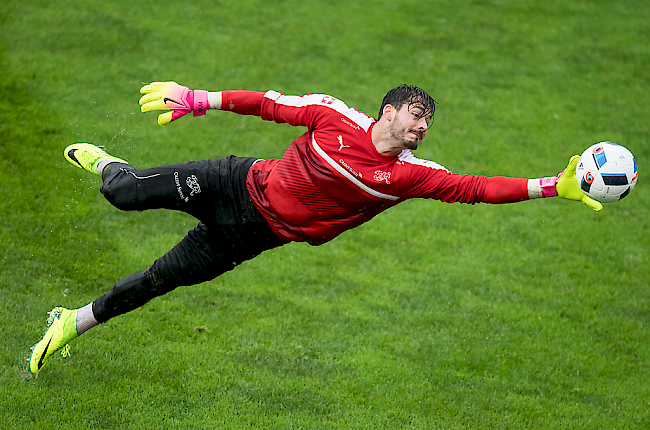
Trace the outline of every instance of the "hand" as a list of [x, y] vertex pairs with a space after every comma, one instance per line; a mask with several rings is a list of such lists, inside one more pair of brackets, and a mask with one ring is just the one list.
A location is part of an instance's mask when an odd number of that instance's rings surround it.
[[574, 155], [569, 161], [568, 165], [564, 172], [560, 173], [556, 185], [556, 189], [559, 197], [570, 200], [581, 201], [588, 206], [596, 211], [599, 211], [603, 208], [601, 203], [589, 197], [581, 190], [575, 177], [575, 172], [578, 161], [580, 157], [578, 155]]
[[153, 82], [144, 86], [140, 89], [140, 93], [144, 94], [139, 101], [142, 112], [171, 109], [171, 111], [163, 113], [158, 116], [158, 124], [163, 126], [186, 115], [191, 112], [196, 116], [204, 115], [209, 107], [207, 99], [207, 91], [199, 90], [191, 91], [186, 87], [171, 81], [166, 82]]

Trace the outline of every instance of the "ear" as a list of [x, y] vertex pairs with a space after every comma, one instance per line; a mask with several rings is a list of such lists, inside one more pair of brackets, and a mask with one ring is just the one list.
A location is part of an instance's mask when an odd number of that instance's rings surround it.
[[393, 105], [388, 104], [384, 106], [382, 117], [385, 117], [388, 121], [392, 120], [394, 116], [396, 111]]

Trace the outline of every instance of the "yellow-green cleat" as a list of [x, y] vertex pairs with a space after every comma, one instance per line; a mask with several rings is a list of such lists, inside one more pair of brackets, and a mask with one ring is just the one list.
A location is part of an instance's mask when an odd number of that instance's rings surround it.
[[92, 144], [86, 143], [76, 143], [65, 147], [64, 154], [65, 159], [77, 167], [82, 168], [92, 173], [99, 175], [97, 168], [99, 163], [103, 161], [111, 161], [128, 164], [128, 162], [119, 158], [110, 155], [100, 148]]
[[[63, 347], [69, 342], [77, 336], [76, 322], [77, 316], [77, 310], [69, 310], [62, 307], [57, 307], [50, 311], [45, 333], [43, 337], [32, 349], [32, 353], [29, 361], [30, 371], [35, 374], [40, 371], [49, 358], [54, 352]], [[67, 347], [63, 352], [67, 353]]]

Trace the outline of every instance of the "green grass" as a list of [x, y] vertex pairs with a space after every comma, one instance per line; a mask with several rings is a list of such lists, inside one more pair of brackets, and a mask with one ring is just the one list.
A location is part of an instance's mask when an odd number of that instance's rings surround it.
[[[566, 428], [647, 429], [650, 425], [650, 334], [649, 195], [645, 180], [650, 160], [649, 105], [650, 5], [642, 2], [461, 0], [456, 2], [256, 1], [238, 2], [8, 1], [0, 7], [0, 288], [2, 328], [0, 427], [10, 429], [375, 429], [473, 429]], [[83, 306], [110, 289], [117, 279], [145, 267], [180, 240], [196, 222], [190, 217], [172, 212], [120, 213], [99, 194], [97, 178], [66, 164], [60, 151], [74, 141], [92, 141], [142, 167], [229, 155], [276, 157], [304, 130], [220, 112], [158, 128], [154, 115], [138, 113], [139, 86], [154, 80], [173, 80], [193, 88], [275, 90], [290, 94], [325, 92], [375, 116], [385, 91], [405, 82], [427, 89], [439, 103], [434, 126], [417, 156], [434, 160], [457, 172], [528, 177], [546, 176], [562, 170], [570, 156], [603, 139], [623, 143], [636, 155], [641, 181], [629, 197], [596, 213], [581, 205], [557, 199], [502, 206], [448, 205], [433, 201], [409, 201], [319, 248], [297, 243], [267, 253], [212, 282], [179, 289], [135, 311], [106, 323], [73, 342], [71, 358], [53, 357], [37, 379], [27, 372], [28, 348], [40, 338], [47, 311], [56, 305]]]

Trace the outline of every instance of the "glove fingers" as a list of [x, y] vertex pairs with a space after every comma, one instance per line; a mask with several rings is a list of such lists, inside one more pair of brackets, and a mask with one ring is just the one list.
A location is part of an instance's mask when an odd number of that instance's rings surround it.
[[601, 203], [587, 196], [581, 189], [575, 176], [576, 167], [580, 156], [574, 154], [570, 159], [566, 169], [562, 174], [560, 174], [556, 185], [556, 189], [559, 197], [566, 199], [578, 201], [581, 201], [595, 211], [599, 211], [603, 208]]
[[564, 174], [567, 175], [575, 175], [575, 171], [577, 166], [577, 163], [580, 157], [581, 156], [575, 155], [570, 158], [570, 159], [566, 169], [565, 168]]
[[169, 123], [173, 120], [172, 117], [172, 111], [171, 111], [158, 115], [158, 125], [163, 126]]
[[142, 105], [153, 101], [157, 99], [161, 99], [163, 98], [163, 94], [159, 92], [153, 92], [143, 95], [139, 100], [139, 104]]
[[158, 124], [163, 126], [193, 111], [186, 98], [189, 91], [187, 87], [181, 86], [171, 80], [164, 82], [152, 82], [141, 87], [140, 92], [143, 96], [139, 100], [142, 112], [162, 110], [172, 110], [158, 115]]
[[558, 195], [562, 198], [573, 200], [581, 201], [584, 194], [580, 188], [575, 177], [575, 171], [579, 157], [578, 155], [571, 157], [566, 168], [562, 173], [557, 181], [556, 188]]
[[140, 93], [144, 94], [161, 91], [164, 87], [170, 84], [178, 85], [174, 82], [172, 81], [168, 81], [166, 82], [153, 82], [149, 84], [144, 85], [140, 90]]
[[141, 105], [141, 111], [143, 112], [147, 112], [155, 110], [161, 110], [170, 109], [170, 107], [166, 106], [166, 105], [162, 98], [155, 98], [154, 100], [150, 101], [146, 101], [145, 103]]
[[582, 202], [584, 203], [591, 208], [596, 211], [600, 211], [603, 207], [601, 203], [593, 199], [586, 195], [585, 194], [582, 198]]

